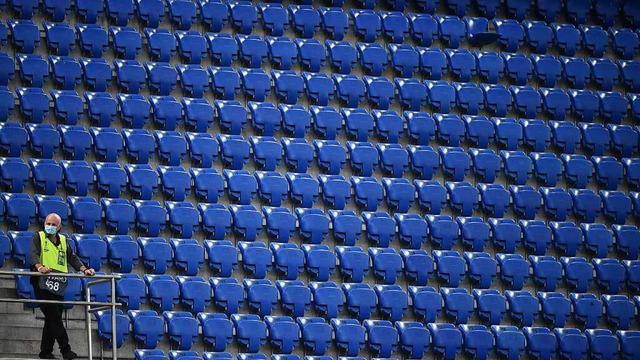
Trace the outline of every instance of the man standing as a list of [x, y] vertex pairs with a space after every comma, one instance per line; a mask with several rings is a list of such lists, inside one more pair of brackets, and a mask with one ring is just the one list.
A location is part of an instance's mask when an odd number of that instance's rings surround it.
[[[53, 274], [49, 277], [31, 277], [31, 283], [34, 288], [36, 298], [40, 300], [63, 300], [64, 290], [67, 278], [54, 277], [55, 272], [67, 273], [69, 266], [77, 271], [81, 271], [88, 276], [95, 276], [95, 271], [85, 266], [67, 243], [66, 237], [58, 233], [61, 228], [61, 219], [58, 214], [52, 213], [45, 218], [44, 230], [36, 233], [32, 239], [30, 253], [31, 263], [34, 270], [42, 274]], [[43, 359], [55, 359], [52, 353], [55, 341], [57, 340], [63, 358], [67, 360], [74, 359], [78, 356], [71, 349], [68, 336], [62, 320], [63, 304], [40, 304], [40, 308], [45, 318], [41, 341], [41, 349], [39, 357]]]

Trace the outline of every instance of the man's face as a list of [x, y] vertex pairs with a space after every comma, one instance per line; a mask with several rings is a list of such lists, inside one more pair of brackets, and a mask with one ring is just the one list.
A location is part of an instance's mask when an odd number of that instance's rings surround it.
[[56, 226], [54, 227], [58, 230], [60, 230], [60, 220], [55, 216], [48, 216], [45, 220], [45, 226]]

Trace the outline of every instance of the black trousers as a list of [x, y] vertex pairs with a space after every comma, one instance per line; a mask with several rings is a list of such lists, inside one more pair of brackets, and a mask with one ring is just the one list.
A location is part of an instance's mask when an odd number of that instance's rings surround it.
[[[61, 353], [66, 353], [70, 351], [69, 339], [62, 319], [63, 309], [63, 304], [40, 304], [40, 308], [44, 316], [44, 324], [41, 341], [41, 354], [50, 354], [53, 352], [55, 340], [56, 342], [57, 340]], [[34, 291], [37, 299], [44, 300], [63, 300], [63, 297], [53, 294], [48, 291], [40, 289], [36, 283], [34, 286]]]

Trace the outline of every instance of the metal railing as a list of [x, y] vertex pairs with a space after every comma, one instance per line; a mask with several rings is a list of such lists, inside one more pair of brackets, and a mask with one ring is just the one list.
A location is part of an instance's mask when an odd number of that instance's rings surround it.
[[[94, 280], [86, 283], [86, 301], [67, 301], [15, 298], [0, 298], [0, 302], [17, 303], [55, 304], [84, 306], [85, 310], [85, 324], [87, 332], [88, 360], [93, 360], [92, 336], [91, 331], [91, 318], [90, 314], [98, 311], [110, 309], [111, 313], [112, 351], [112, 359], [117, 360], [117, 337], [116, 330], [117, 326], [116, 321], [117, 317], [115, 309], [123, 304], [116, 302], [115, 290], [116, 280], [122, 277], [118, 275], [101, 275], [87, 276], [83, 274], [67, 273], [55, 273], [55, 277], [80, 278], [89, 278]], [[91, 287], [106, 282], [110, 282], [111, 298], [111, 302], [91, 302]], [[37, 277], [48, 276], [51, 274], [42, 274], [38, 272], [8, 271], [0, 271], [0, 276], [9, 276], [13, 277], [20, 276], [33, 276]]]

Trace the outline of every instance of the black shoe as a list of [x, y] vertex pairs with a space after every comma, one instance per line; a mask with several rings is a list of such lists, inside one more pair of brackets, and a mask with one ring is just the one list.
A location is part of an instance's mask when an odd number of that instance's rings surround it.
[[72, 360], [77, 358], [78, 356], [75, 352], [71, 351], [70, 351], [62, 354], [63, 359], [68, 360]]
[[54, 355], [51, 353], [40, 353], [39, 356], [39, 358], [44, 359], [56, 359]]

